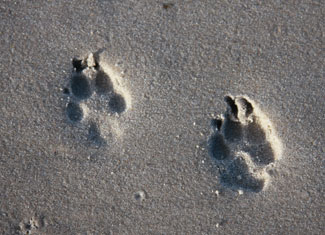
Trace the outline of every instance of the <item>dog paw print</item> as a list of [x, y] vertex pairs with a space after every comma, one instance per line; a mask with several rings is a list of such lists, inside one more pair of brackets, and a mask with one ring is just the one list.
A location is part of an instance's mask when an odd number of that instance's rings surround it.
[[106, 64], [102, 59], [98, 53], [92, 54], [92, 53], [83, 59], [78, 59], [74, 58], [72, 61], [73, 68], [73, 72], [69, 80], [68, 86], [63, 89], [63, 93], [67, 96], [67, 102], [65, 111], [69, 121], [74, 124], [80, 124], [87, 128], [87, 139], [91, 142], [100, 145], [106, 142], [106, 137], [111, 135], [112, 127], [111, 130], [108, 126], [113, 123], [115, 132], [119, 133], [121, 132], [114, 121], [117, 118], [130, 108], [130, 97], [128, 91], [123, 84], [120, 75], [113, 67]]
[[209, 140], [209, 147], [210, 155], [220, 164], [221, 181], [224, 185], [235, 189], [256, 192], [262, 191], [265, 187], [270, 177], [266, 171], [266, 167], [271, 167], [272, 163], [281, 156], [281, 143], [277, 137], [270, 121], [264, 113], [258, 108], [256, 104], [247, 97], [239, 96], [238, 97], [226, 96], [225, 98], [228, 108], [224, 115], [212, 120], [211, 124], [213, 128], [213, 133]]
[[47, 224], [45, 219], [42, 215], [41, 217], [37, 216], [33, 216], [33, 217], [26, 221], [20, 223], [19, 225], [19, 229], [22, 234], [40, 234], [40, 230], [41, 230], [46, 227], [46, 223]]

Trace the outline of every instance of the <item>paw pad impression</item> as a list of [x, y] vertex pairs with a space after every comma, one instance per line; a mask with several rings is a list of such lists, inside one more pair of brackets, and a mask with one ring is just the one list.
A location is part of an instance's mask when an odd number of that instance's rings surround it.
[[282, 153], [282, 146], [280, 141], [277, 137], [273, 128], [272, 124], [265, 114], [258, 108], [256, 104], [247, 97], [241, 96], [236, 97], [226, 96], [225, 98], [228, 108], [224, 115], [212, 120], [211, 124], [214, 130], [209, 140], [209, 151], [211, 156], [221, 165], [221, 182], [226, 186], [237, 189], [254, 192], [259, 192], [263, 190], [268, 182], [270, 177], [266, 171], [266, 167], [271, 165], [275, 160], [279, 159]]
[[115, 119], [123, 114], [126, 110], [130, 108], [130, 96], [128, 91], [122, 83], [120, 76], [112, 67], [102, 62], [100, 55], [95, 53], [95, 55], [91, 53], [85, 59], [73, 59], [72, 63], [74, 70], [70, 78], [69, 85], [63, 89], [63, 93], [69, 98], [66, 107], [66, 113], [68, 120], [75, 124], [81, 123], [85, 124], [88, 131], [87, 139], [94, 143], [100, 144], [105, 142], [105, 135], [110, 136], [112, 131], [119, 136], [121, 132]]

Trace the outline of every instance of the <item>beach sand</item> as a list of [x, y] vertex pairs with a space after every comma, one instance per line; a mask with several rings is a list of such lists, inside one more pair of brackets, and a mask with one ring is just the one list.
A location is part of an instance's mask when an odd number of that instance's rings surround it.
[[252, 1], [248, 2], [207, 0], [203, 1], [120, 1], [116, 0], [72, 1], [11, 1], [1, 0], [0, 5], [0, 72], [0, 234], [322, 234], [325, 226], [324, 188], [325, 116], [324, 87], [324, 4], [320, 1]]

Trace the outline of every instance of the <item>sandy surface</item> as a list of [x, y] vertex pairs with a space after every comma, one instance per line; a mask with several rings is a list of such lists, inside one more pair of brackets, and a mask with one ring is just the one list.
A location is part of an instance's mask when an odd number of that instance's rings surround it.
[[[0, 230], [1, 234], [257, 234], [320, 234], [325, 225], [324, 188], [325, 105], [324, 98], [324, 3], [320, 1], [252, 1], [246, 4], [235, 1], [103, 1], [2, 1], [0, 3], [0, 72]], [[233, 100], [239, 110], [236, 118], [234, 107], [229, 100]], [[245, 102], [243, 96], [253, 105], [253, 113]], [[89, 87], [81, 85], [79, 80], [86, 78]], [[244, 134], [236, 134], [238, 125]], [[75, 60], [75, 69], [72, 64], [73, 57], [84, 61]], [[239, 164], [231, 168], [235, 159]], [[224, 97], [228, 96], [228, 109]], [[220, 126], [219, 117], [224, 120]]]

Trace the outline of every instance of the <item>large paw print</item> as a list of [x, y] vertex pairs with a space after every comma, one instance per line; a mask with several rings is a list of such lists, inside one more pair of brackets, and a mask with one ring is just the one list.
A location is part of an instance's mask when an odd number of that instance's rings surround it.
[[[106, 142], [105, 136], [111, 135], [107, 124], [113, 122], [113, 126], [115, 126], [115, 132], [118, 128], [116, 122], [114, 124], [114, 117], [118, 117], [130, 107], [130, 100], [128, 92], [124, 87], [118, 74], [110, 67], [101, 60], [98, 54], [90, 54], [87, 58], [81, 59], [73, 59], [72, 63], [74, 70], [70, 78], [69, 85], [62, 91], [68, 96], [68, 101], [66, 107], [66, 113], [69, 121], [75, 124], [84, 124], [88, 130], [87, 133], [87, 139], [91, 142], [100, 145]], [[120, 130], [117, 130], [119, 135]]]
[[225, 114], [216, 119], [212, 120], [212, 125], [214, 132], [209, 140], [209, 148], [210, 154], [222, 167], [220, 181], [225, 185], [232, 188], [255, 192], [259, 192], [263, 190], [268, 182], [269, 176], [265, 169], [281, 156], [281, 143], [277, 137], [270, 121], [261, 111], [253, 101], [246, 97], [241, 96], [237, 97], [226, 96], [225, 98], [228, 108]]

